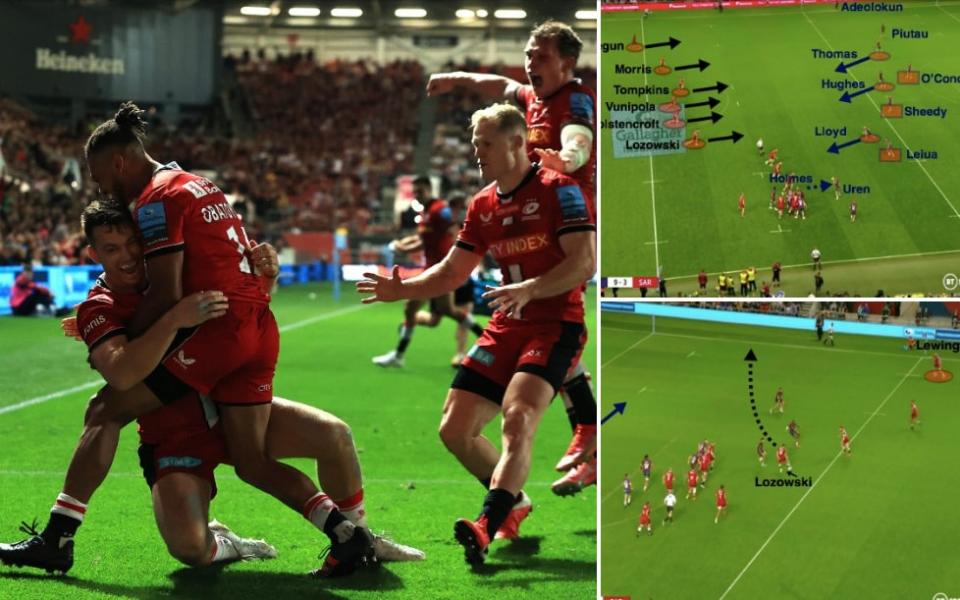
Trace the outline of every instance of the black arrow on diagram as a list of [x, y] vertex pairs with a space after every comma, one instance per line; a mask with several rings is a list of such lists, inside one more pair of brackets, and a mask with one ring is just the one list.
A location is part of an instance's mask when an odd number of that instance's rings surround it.
[[672, 49], [679, 45], [681, 41], [672, 37], [670, 37], [668, 42], [663, 42], [651, 44], [646, 44], [645, 47], [646, 49], [659, 47], [668, 46]]
[[714, 86], [700, 88], [696, 88], [691, 91], [695, 92], [718, 91], [716, 92], [721, 93], [730, 86], [718, 81], [716, 85]]
[[744, 358], [748, 365], [748, 390], [752, 414], [758, 427], [765, 438], [775, 449], [777, 444], [766, 430], [759, 416], [759, 412], [756, 403], [754, 388], [754, 365], [758, 360], [754, 352], [751, 347]]
[[683, 105], [687, 108], [690, 108], [702, 106], [709, 106], [711, 109], [715, 107], [720, 104], [720, 100], [713, 97], [709, 97], [708, 101], [699, 102], [695, 103], [688, 103]]
[[[756, 405], [754, 379], [754, 363], [759, 361], [751, 347], [744, 358], [748, 365], [748, 390], [751, 410], [756, 423], [763, 437], [775, 448], [779, 445], [766, 430], [759, 415], [759, 411]], [[795, 477], [799, 477], [792, 470], [788, 470], [788, 474]]]
[[712, 111], [710, 116], [691, 119], [688, 119], [687, 123], [691, 123], [703, 121], [711, 121], [715, 123], [722, 119], [723, 115]]
[[709, 142], [732, 140], [733, 143], [737, 143], [741, 139], [744, 137], [740, 132], [733, 131], [731, 135], [722, 137], [708, 138]]
[[688, 65], [679, 66], [674, 69], [676, 71], [686, 70], [699, 68], [699, 71], [703, 71], [712, 64], [702, 59], [699, 59], [697, 63]]

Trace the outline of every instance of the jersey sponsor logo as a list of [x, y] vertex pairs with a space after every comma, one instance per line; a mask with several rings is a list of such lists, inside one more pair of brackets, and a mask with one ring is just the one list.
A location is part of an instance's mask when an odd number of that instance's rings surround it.
[[447, 221], [452, 221], [452, 214], [451, 210], [448, 206], [444, 206], [438, 213], [439, 217]]
[[570, 111], [572, 115], [585, 119], [592, 123], [593, 121], [594, 110], [593, 103], [589, 95], [582, 93], [572, 93], [570, 96]]
[[556, 193], [561, 207], [562, 217], [564, 221], [587, 219], [589, 215], [585, 199], [578, 185], [566, 185], [557, 188]]
[[480, 218], [481, 222], [485, 225], [490, 224], [492, 219], [493, 215], [492, 213], [480, 213]]
[[476, 345], [474, 345], [468, 353], [468, 356], [472, 359], [488, 367], [491, 367], [495, 361], [495, 356], [491, 353], [483, 349]]
[[519, 211], [520, 207], [514, 204], [511, 204], [497, 209], [494, 213], [498, 216], [508, 215], [515, 213]]
[[168, 468], [191, 468], [199, 466], [203, 463], [199, 458], [188, 456], [165, 456], [157, 459], [157, 465], [159, 469]]
[[531, 215], [539, 209], [539, 203], [535, 201], [526, 203], [523, 207], [522, 211], [524, 215]]
[[196, 198], [200, 198], [206, 195], [220, 191], [218, 187], [209, 180], [201, 178], [196, 180], [189, 181], [183, 184], [184, 189], [190, 192]]
[[539, 251], [550, 246], [550, 242], [548, 234], [544, 233], [537, 233], [506, 239], [498, 242], [492, 243], [489, 247], [490, 254], [496, 259], [504, 258]]
[[267, 383], [269, 384], [262, 384], [257, 387], [257, 391], [260, 392], [267, 392], [272, 390], [272, 384]]
[[208, 223], [224, 220], [240, 220], [240, 217], [229, 204], [225, 201], [214, 204], [206, 205], [201, 208], [201, 215], [204, 221]]
[[144, 242], [148, 245], [166, 241], [169, 237], [167, 229], [167, 222], [164, 204], [158, 202], [146, 204], [138, 209], [137, 214], [137, 221]]
[[90, 334], [94, 328], [103, 324], [106, 322], [106, 316], [102, 315], [98, 315], [94, 318], [84, 327], [82, 337], [86, 338]]
[[196, 363], [196, 359], [186, 357], [183, 350], [180, 350], [175, 357], [176, 362], [185, 368], [190, 366]]
[[506, 216], [502, 221], [502, 226], [508, 226], [513, 224], [514, 220], [513, 216]]
[[544, 145], [549, 144], [549, 134], [547, 130], [542, 128], [532, 128], [528, 130], [527, 141], [529, 145]]

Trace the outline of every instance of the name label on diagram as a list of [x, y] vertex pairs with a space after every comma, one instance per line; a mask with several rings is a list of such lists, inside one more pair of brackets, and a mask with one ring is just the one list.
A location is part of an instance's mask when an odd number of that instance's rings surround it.
[[622, 74], [626, 75], [637, 74], [652, 74], [653, 71], [651, 67], [644, 65], [628, 65], [619, 63], [615, 65], [615, 74]]
[[829, 137], [835, 139], [839, 137], [846, 137], [847, 133], [847, 127], [834, 128], [815, 126], [815, 136], [820, 137]]
[[929, 32], [924, 30], [893, 28], [891, 31], [891, 37], [894, 39], [927, 39], [929, 36]]

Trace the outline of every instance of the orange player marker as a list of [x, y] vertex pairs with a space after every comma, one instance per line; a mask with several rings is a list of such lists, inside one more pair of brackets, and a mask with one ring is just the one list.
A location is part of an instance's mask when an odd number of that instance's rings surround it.
[[890, 59], [891, 55], [887, 52], [882, 50], [881, 46], [879, 42], [877, 42], [875, 51], [871, 52], [870, 59], [876, 61], [885, 61]]
[[887, 146], [880, 150], [880, 162], [900, 162], [902, 157], [901, 149], [892, 147], [892, 145], [888, 140]]
[[907, 71], [897, 71], [897, 78], [898, 84], [909, 85], [918, 85], [920, 82], [920, 72], [914, 71], [912, 69], [912, 65], [908, 65]]
[[866, 127], [864, 127], [860, 140], [863, 143], [876, 143], [880, 141], [880, 136], [873, 133]]
[[677, 104], [677, 109], [673, 112], [673, 116], [669, 119], [663, 122], [664, 126], [670, 129], [678, 129], [683, 128], [687, 123], [678, 117], [682, 108]]
[[653, 73], [660, 75], [666, 75], [672, 72], [671, 68], [665, 64], [665, 59], [661, 56], [658, 66], [653, 69]]
[[661, 104], [657, 107], [661, 112], [670, 113], [675, 113], [680, 110], [681, 106], [676, 102], [675, 98], [672, 98], [670, 102]]
[[627, 44], [626, 49], [631, 52], [641, 52], [644, 50], [644, 46], [642, 43], [638, 42], [635, 35], [633, 35], [631, 43]]
[[695, 130], [690, 138], [684, 141], [683, 144], [687, 149], [696, 150], [701, 149], [706, 146], [706, 141], [702, 140], [699, 136], [700, 134], [699, 130]]
[[950, 371], [934, 369], [926, 372], [924, 375], [925, 380], [934, 383], [945, 383], [952, 380], [953, 376]]
[[685, 78], [681, 77], [678, 84], [678, 87], [672, 91], [672, 95], [676, 98], [688, 96], [690, 92], [685, 86]]
[[882, 71], [880, 72], [878, 82], [874, 86], [874, 90], [882, 92], [887, 92], [891, 91], [895, 88], [895, 84], [885, 81]]
[[881, 106], [881, 113], [884, 118], [903, 118], [903, 104], [894, 104], [892, 97], [888, 99], [888, 103]]

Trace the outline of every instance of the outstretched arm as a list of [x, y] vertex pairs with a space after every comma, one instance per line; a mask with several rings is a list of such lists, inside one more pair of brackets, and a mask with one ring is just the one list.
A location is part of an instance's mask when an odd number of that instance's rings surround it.
[[458, 71], [456, 72], [439, 73], [431, 75], [427, 85], [427, 95], [431, 97], [449, 93], [458, 88], [463, 88], [469, 91], [478, 93], [484, 97], [516, 101], [515, 95], [517, 90], [522, 84], [515, 80], [498, 75]]
[[390, 277], [385, 277], [375, 273], [364, 273], [364, 279], [357, 283], [356, 288], [362, 294], [373, 294], [362, 299], [362, 303], [389, 302], [399, 300], [432, 298], [454, 290], [467, 279], [480, 262], [481, 256], [455, 246], [441, 262], [429, 268], [417, 276], [404, 280], [399, 277], [399, 267], [395, 266]]

